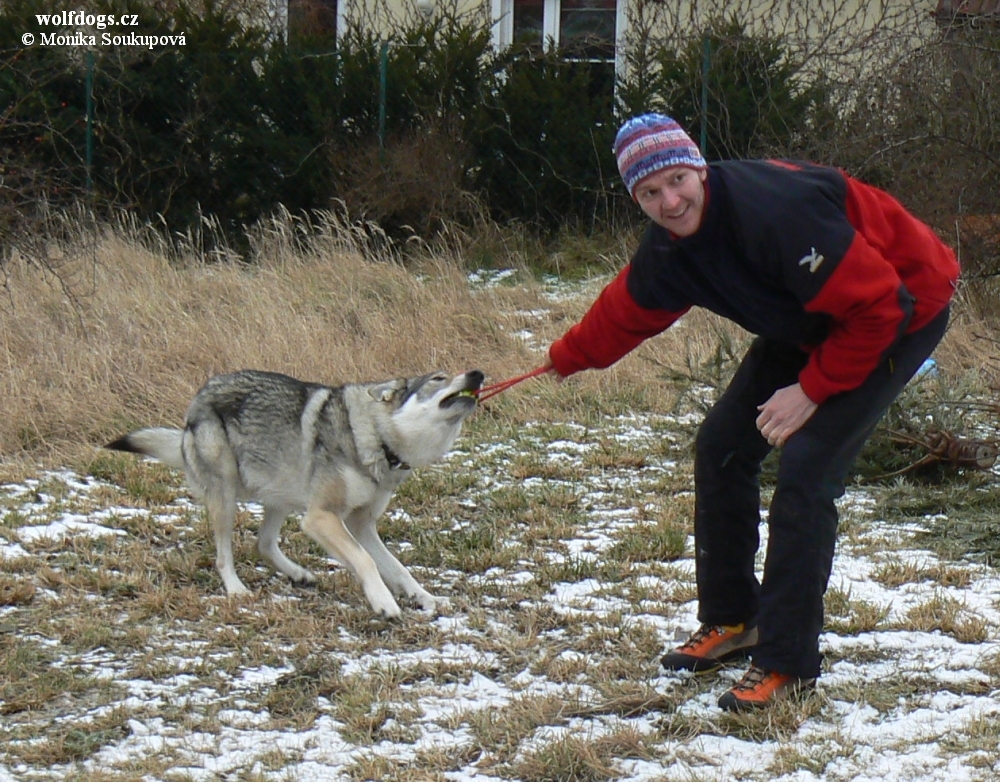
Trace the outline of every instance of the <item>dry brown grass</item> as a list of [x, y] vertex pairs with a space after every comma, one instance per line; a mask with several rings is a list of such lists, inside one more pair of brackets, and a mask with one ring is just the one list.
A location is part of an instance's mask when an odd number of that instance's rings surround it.
[[[258, 261], [253, 265], [169, 251], [129, 227], [107, 226], [96, 232], [79, 228], [78, 238], [48, 247], [59, 270], [58, 278], [15, 256], [6, 269], [6, 296], [0, 304], [0, 396], [5, 402], [0, 423], [0, 458], [8, 469], [34, 463], [87, 465], [98, 445], [136, 425], [179, 424], [191, 395], [212, 374], [251, 366], [333, 384], [423, 373], [435, 368], [457, 371], [478, 366], [494, 381], [532, 369], [544, 359], [541, 350], [581, 316], [591, 296], [549, 300], [528, 272], [520, 271], [517, 284], [471, 289], [456, 251], [427, 251], [424, 260], [405, 267], [394, 260], [372, 260], [350, 229], [330, 218], [307, 240], [291, 218], [278, 218], [260, 230], [254, 241]], [[647, 343], [609, 371], [580, 374], [561, 387], [539, 380], [506, 394], [492, 406], [504, 421], [588, 420], [599, 396], [604, 410], [669, 409], [675, 398], [671, 379], [680, 375], [717, 385], [725, 381], [748, 338], [738, 328], [696, 311], [680, 326]], [[990, 372], [994, 345], [982, 337], [988, 326], [960, 314], [938, 355], [940, 363]], [[522, 330], [534, 334], [534, 348], [515, 335]], [[609, 269], [626, 258], [602, 258]]]
[[[913, 541], [872, 535], [873, 521], [884, 517], [863, 502], [845, 513], [845, 558], [878, 551], [882, 585], [907, 590], [907, 614], [834, 586], [828, 593], [828, 631], [851, 641], [833, 646], [829, 663], [859, 667], [857, 677], [831, 668], [816, 694], [763, 715], [723, 715], [713, 704], [737, 672], [687, 679], [658, 676], [657, 656], [693, 618], [691, 433], [697, 416], [677, 418], [712, 397], [686, 376], [709, 386], [725, 383], [747, 339], [736, 329], [698, 312], [605, 372], [584, 373], [562, 384], [533, 380], [488, 403], [470, 420], [454, 462], [423, 471], [402, 486], [380, 526], [387, 543], [433, 592], [449, 597], [453, 608], [432, 622], [409, 612], [399, 624], [374, 619], [356, 581], [289, 523], [283, 542], [289, 556], [321, 575], [318, 589], [298, 590], [260, 563], [253, 547], [257, 513], [241, 508], [235, 543], [236, 564], [254, 596], [226, 598], [213, 565], [214, 548], [202, 509], [185, 502], [182, 477], [167, 468], [94, 448], [127, 426], [180, 422], [191, 393], [211, 373], [251, 365], [334, 382], [478, 365], [496, 380], [536, 367], [545, 346], [576, 321], [596, 293], [553, 299], [522, 270], [515, 286], [469, 287], [460, 254], [434, 251], [408, 269], [373, 255], [333, 228], [306, 247], [278, 220], [258, 239], [259, 264], [211, 263], [147, 248], [128, 230], [110, 229], [90, 243], [55, 248], [76, 300], [25, 263], [9, 267], [9, 295], [0, 305], [4, 414], [0, 419], [0, 542], [18, 543], [23, 553], [0, 560], [0, 762], [41, 779], [100, 780], [201, 778], [194, 765], [225, 755], [219, 775], [274, 782], [297, 779], [295, 767], [321, 754], [330, 774], [350, 779], [439, 780], [468, 771], [519, 780], [619, 778], [641, 763], [690, 763], [692, 780], [720, 761], [699, 749], [700, 737], [738, 742], [734, 754], [766, 746], [760, 776], [847, 767], [859, 753], [855, 743], [829, 741], [851, 703], [869, 704], [887, 721], [902, 720], [940, 689], [983, 696], [996, 689], [1000, 661], [987, 647], [968, 678], [951, 683], [924, 669], [924, 642], [948, 649], [994, 636], [998, 622], [957, 591], [992, 576], [984, 567], [961, 577], [962, 562], [943, 563], [923, 549], [916, 570], [901, 553]], [[959, 319], [938, 359], [944, 374], [990, 368], [977, 325]], [[996, 734], [974, 721], [941, 750], [942, 764], [988, 750]], [[87, 518], [113, 535], [34, 536], [27, 529], [68, 515]], [[72, 475], [37, 470], [35, 460], [84, 472], [97, 480], [81, 490]], [[884, 641], [894, 633], [922, 633], [913, 653]], [[906, 495], [895, 486], [866, 488], [876, 500], [891, 492], [897, 507]], [[7, 471], [35, 479], [5, 486]], [[887, 681], [881, 667], [892, 662], [901, 673]], [[235, 739], [247, 760], [228, 754]]]
[[537, 294], [507, 287], [474, 296], [454, 259], [430, 259], [414, 273], [391, 261], [369, 262], [344, 239], [327, 232], [307, 248], [293, 248], [280, 235], [262, 240], [261, 262], [251, 267], [236, 261], [208, 263], [198, 257], [171, 258], [167, 252], [150, 250], [123, 230], [106, 230], [97, 240], [49, 249], [60, 260], [58, 279], [17, 257], [7, 268], [7, 296], [0, 309], [0, 388], [5, 414], [0, 422], [0, 452], [8, 459], [75, 460], [126, 426], [180, 422], [190, 396], [212, 374], [251, 366], [329, 383], [369, 380], [427, 372], [438, 367], [458, 370], [478, 366], [495, 378], [533, 367], [539, 360], [505, 330], [512, 318], [501, 313], [537, 306]]

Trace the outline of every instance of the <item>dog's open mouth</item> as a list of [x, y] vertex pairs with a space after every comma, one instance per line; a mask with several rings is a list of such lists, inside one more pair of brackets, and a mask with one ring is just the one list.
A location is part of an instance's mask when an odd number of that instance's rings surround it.
[[441, 401], [440, 406], [444, 408], [449, 407], [461, 401], [463, 402], [467, 400], [474, 404], [478, 401], [478, 396], [477, 389], [464, 389], [460, 391], [449, 395]]
[[447, 408], [459, 403], [471, 403], [470, 410], [477, 405], [480, 390], [485, 377], [484, 373], [478, 370], [474, 370], [469, 372], [465, 373], [463, 380], [463, 388], [444, 397], [440, 403], [440, 408]]

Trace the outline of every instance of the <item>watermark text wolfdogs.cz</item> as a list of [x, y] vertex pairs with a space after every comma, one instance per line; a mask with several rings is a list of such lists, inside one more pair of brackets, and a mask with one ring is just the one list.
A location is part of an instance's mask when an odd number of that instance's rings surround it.
[[[139, 26], [139, 14], [93, 14], [77, 10], [48, 14], [35, 14], [35, 20], [42, 29], [39, 33], [23, 33], [22, 45], [89, 47], [140, 47], [152, 49], [165, 46], [186, 46], [186, 33], [168, 34], [145, 34], [135, 29]], [[51, 32], [46, 32], [45, 27], [56, 28]], [[92, 28], [86, 31], [78, 28]]]

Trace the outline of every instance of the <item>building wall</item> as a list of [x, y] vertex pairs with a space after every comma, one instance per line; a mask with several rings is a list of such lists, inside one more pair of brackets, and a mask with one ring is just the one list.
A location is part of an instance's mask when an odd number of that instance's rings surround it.
[[[642, 34], [665, 41], [675, 41], [686, 36], [696, 36], [713, 19], [737, 17], [747, 23], [750, 30], [763, 30], [782, 35], [786, 44], [806, 62], [816, 60], [816, 67], [832, 73], [838, 70], [846, 72], [878, 62], [879, 49], [915, 40], [933, 30], [937, 0], [742, 0], [618, 0], [617, 44], [619, 48], [632, 43]], [[441, 11], [480, 13], [493, 20], [494, 43], [499, 47], [509, 44], [513, 36], [512, 11], [513, 0], [349, 0], [346, 13], [362, 12], [384, 24], [423, 13], [432, 15]], [[559, 39], [558, 18], [559, 0], [535, 0], [545, 5], [545, 39]], [[619, 56], [619, 68], [624, 67]]]
[[[939, 0], [841, 0], [835, 3], [824, 0], [672, 0], [620, 0], [624, 17], [633, 17], [638, 14], [658, 16], [667, 30], [697, 30], [711, 18], [733, 15], [768, 23], [773, 29], [795, 32], [808, 28], [819, 34], [841, 27], [852, 30], [871, 29], [880, 25], [905, 26], [928, 23], [939, 4]], [[420, 12], [432, 13], [443, 8], [464, 12], [483, 9], [491, 10], [495, 19], [504, 0], [375, 0], [348, 0], [347, 6], [370, 9], [381, 4], [388, 13], [397, 17]]]

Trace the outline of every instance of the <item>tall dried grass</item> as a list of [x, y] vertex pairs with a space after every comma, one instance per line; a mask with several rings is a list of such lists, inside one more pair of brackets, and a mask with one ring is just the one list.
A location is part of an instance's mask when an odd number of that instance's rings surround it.
[[[47, 246], [48, 265], [16, 255], [6, 265], [6, 295], [0, 305], [0, 464], [72, 464], [89, 459], [98, 445], [135, 426], [180, 423], [191, 395], [212, 374], [251, 366], [333, 384], [419, 374], [437, 368], [454, 371], [480, 367], [493, 381], [529, 370], [542, 362], [544, 348], [582, 315], [597, 288], [573, 298], [548, 299], [530, 274], [522, 273], [516, 285], [472, 289], [457, 250], [428, 250], [424, 259], [402, 266], [387, 252], [375, 252], [365, 236], [331, 216], [307, 227], [286, 214], [260, 226], [253, 238], [255, 263], [195, 252], [198, 237], [190, 237], [189, 249], [170, 247], [127, 222], [63, 232]], [[728, 345], [727, 362], [741, 355], [746, 334], [705, 313], [691, 313], [683, 325], [646, 344], [609, 371], [585, 373], [560, 386], [543, 380], [506, 394], [495, 408], [512, 423], [535, 419], [575, 420], [633, 409], [667, 409], [673, 402], [674, 384], [664, 381], [711, 364], [721, 345]], [[966, 323], [960, 317], [941, 352], [941, 363], [989, 368], [993, 344], [974, 337], [984, 331], [982, 322]]]
[[259, 261], [251, 266], [232, 259], [210, 260], [191, 253], [181, 256], [143, 241], [137, 232], [119, 226], [47, 248], [59, 274], [15, 255], [6, 268], [7, 297], [0, 310], [0, 393], [5, 402], [0, 422], [0, 452], [6, 457], [70, 458], [126, 426], [180, 421], [191, 394], [212, 374], [251, 366], [329, 383], [370, 380], [420, 373], [439, 367], [458, 370], [477, 366], [493, 374], [522, 363], [517, 340], [504, 334], [492, 320], [493, 313], [510, 307], [503, 292], [474, 296], [457, 264], [428, 261], [418, 275], [389, 260], [380, 262], [365, 260], [348, 233], [336, 234], [333, 222], [308, 243], [296, 238], [294, 225], [276, 226], [257, 237]]

